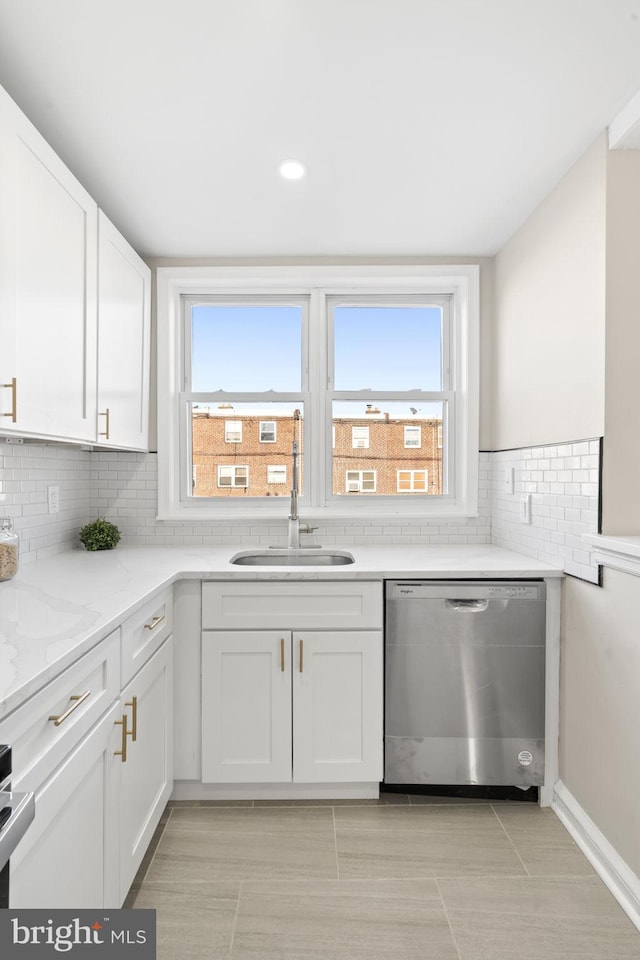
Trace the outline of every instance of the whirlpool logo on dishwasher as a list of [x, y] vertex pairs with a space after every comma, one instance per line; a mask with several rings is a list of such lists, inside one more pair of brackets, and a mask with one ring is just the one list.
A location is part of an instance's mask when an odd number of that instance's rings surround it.
[[70, 954], [77, 960], [91, 957], [118, 958], [124, 955], [132, 960], [156, 960], [156, 910], [139, 910], [47, 910], [37, 909], [15, 910], [0, 910], [0, 957], [4, 960], [28, 960]]

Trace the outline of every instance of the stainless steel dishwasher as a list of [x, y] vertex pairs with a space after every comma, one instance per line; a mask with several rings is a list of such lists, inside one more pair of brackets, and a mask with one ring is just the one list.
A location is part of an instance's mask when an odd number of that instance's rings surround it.
[[385, 684], [385, 783], [505, 786], [529, 787], [544, 782], [545, 583], [529, 581], [389, 581], [386, 585]]

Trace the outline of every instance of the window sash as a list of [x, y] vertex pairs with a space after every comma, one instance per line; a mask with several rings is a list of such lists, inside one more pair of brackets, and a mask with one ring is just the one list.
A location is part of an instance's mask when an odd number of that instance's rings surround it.
[[247, 465], [229, 465], [219, 464], [217, 467], [217, 485], [221, 488], [244, 488], [248, 487], [249, 481], [249, 469]]
[[[405, 448], [421, 448], [421, 426], [404, 426], [404, 444]], [[442, 427], [438, 427], [439, 432]]]

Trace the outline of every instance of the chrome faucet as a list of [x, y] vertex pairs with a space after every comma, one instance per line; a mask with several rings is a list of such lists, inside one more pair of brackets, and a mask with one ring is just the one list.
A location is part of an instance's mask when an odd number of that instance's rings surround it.
[[288, 519], [288, 548], [293, 549], [300, 549], [300, 533], [310, 533], [319, 528], [313, 527], [306, 523], [301, 524], [298, 514], [297, 498], [298, 496], [298, 474], [297, 470], [298, 450], [298, 442], [294, 440], [292, 444], [292, 483], [290, 505], [290, 513]]

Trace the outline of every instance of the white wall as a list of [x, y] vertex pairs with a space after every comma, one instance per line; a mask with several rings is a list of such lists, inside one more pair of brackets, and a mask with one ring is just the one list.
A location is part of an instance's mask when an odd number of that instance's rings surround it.
[[497, 255], [495, 266], [493, 449], [506, 449], [592, 438], [603, 435], [604, 419], [605, 245], [605, 216], [607, 144], [604, 132]]
[[[604, 515], [609, 518], [608, 532], [640, 533], [634, 518], [640, 517], [635, 500], [640, 472], [640, 447], [636, 435], [640, 395], [637, 358], [640, 354], [640, 325], [637, 320], [640, 296], [640, 164], [636, 156], [609, 154], [603, 133], [497, 256], [495, 283], [495, 374], [492, 439], [496, 449], [592, 438], [604, 434]], [[640, 877], [640, 773], [637, 706], [640, 701], [640, 648], [637, 623], [640, 606], [640, 578], [606, 569], [602, 588], [569, 577], [564, 581], [561, 647], [560, 779], [631, 869]], [[605, 336], [608, 354], [605, 374]]]

